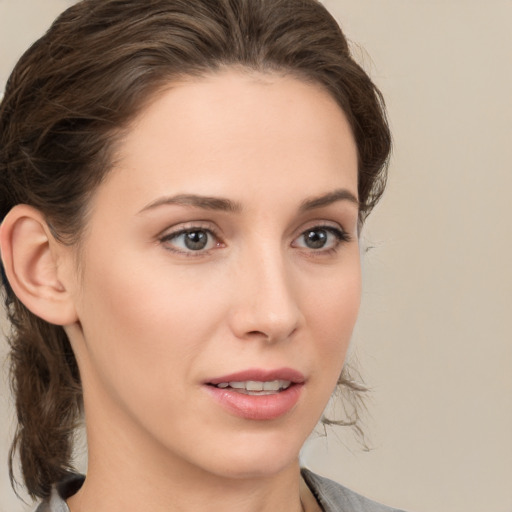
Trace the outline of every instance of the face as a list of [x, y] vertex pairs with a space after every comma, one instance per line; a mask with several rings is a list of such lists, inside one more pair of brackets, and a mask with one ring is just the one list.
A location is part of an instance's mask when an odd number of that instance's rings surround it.
[[357, 231], [357, 161], [355, 144], [344, 114], [330, 96], [319, 87], [288, 77], [229, 71], [173, 85], [157, 97], [135, 121], [120, 146], [114, 169], [93, 196], [72, 293], [80, 323], [67, 328], [81, 368], [92, 458], [105, 437], [111, 436], [101, 449], [114, 451], [119, 444], [136, 456], [153, 451], [169, 463], [196, 468], [218, 475], [241, 477], [276, 473], [296, 462], [300, 448], [321, 415], [341, 371], [360, 301], [360, 264]]

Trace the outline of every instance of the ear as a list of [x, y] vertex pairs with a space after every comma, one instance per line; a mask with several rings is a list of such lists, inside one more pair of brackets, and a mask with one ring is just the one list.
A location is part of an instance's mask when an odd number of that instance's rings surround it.
[[33, 313], [51, 324], [68, 325], [77, 321], [77, 317], [74, 302], [61, 277], [64, 268], [72, 263], [71, 249], [58, 242], [53, 236], [49, 227], [41, 213], [36, 209], [24, 204], [19, 204], [12, 208], [4, 220], [0, 228], [0, 244], [2, 260], [6, 276], [13, 291], [22, 303]]

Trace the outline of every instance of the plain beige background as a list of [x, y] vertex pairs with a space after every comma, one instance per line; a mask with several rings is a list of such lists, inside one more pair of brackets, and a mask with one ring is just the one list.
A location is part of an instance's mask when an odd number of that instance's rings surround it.
[[[355, 53], [382, 89], [387, 100], [395, 144], [388, 191], [365, 229], [364, 238], [373, 248], [364, 257], [364, 295], [360, 320], [354, 338], [354, 350], [372, 393], [366, 422], [371, 452], [360, 450], [349, 432], [337, 430], [311, 440], [303, 451], [303, 462], [315, 470], [380, 501], [415, 512], [512, 512], [512, 254], [512, 0], [325, 0], [326, 5], [340, 21], [349, 38], [366, 48]], [[0, 0], [0, 90], [19, 55], [70, 2], [63, 0]], [[3, 369], [0, 391], [0, 459], [5, 460], [12, 417]], [[8, 483], [6, 464], [0, 462], [0, 512], [14, 512], [26, 510], [13, 496]], [[0, 341], [0, 357], [4, 360], [5, 342]]]

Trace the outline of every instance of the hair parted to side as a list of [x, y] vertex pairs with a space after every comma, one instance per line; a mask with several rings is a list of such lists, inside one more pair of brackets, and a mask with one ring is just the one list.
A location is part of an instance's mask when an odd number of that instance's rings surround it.
[[[383, 193], [391, 141], [381, 94], [361, 67], [352, 59], [344, 34], [328, 12], [317, 0], [84, 0], [67, 9], [19, 61], [8, 81], [0, 110], [0, 219], [16, 204], [25, 203], [40, 210], [60, 243], [77, 244], [87, 217], [88, 199], [110, 169], [117, 139], [156, 92], [181, 77], [201, 76], [231, 65], [264, 72], [288, 73], [324, 87], [336, 100], [348, 118], [358, 147], [360, 222], [364, 220]], [[70, 472], [73, 431], [81, 415], [81, 386], [77, 364], [63, 328], [37, 318], [17, 299], [4, 276], [7, 309], [12, 327], [10, 336], [12, 385], [15, 396], [18, 425], [11, 451], [10, 474], [14, 485], [13, 454], [19, 453], [23, 477], [30, 496], [48, 498], [52, 485]], [[339, 383], [357, 391], [359, 387], [342, 375]]]

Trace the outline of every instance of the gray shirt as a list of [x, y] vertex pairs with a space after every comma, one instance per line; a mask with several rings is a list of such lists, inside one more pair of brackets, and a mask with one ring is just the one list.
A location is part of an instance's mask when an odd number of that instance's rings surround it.
[[[403, 512], [377, 503], [354, 492], [333, 481], [318, 475], [306, 469], [301, 469], [302, 476], [324, 512]], [[70, 512], [66, 504], [65, 500], [74, 494], [82, 485], [85, 477], [81, 475], [75, 475], [55, 487], [49, 500], [42, 503], [38, 506], [35, 512]]]

